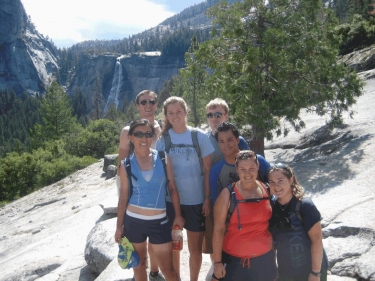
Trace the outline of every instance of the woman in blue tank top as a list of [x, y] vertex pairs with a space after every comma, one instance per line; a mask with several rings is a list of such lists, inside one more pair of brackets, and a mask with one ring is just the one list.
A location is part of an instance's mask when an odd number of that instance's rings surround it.
[[[181, 229], [184, 225], [184, 221], [181, 215], [180, 208], [180, 202], [174, 178], [172, 164], [167, 154], [165, 160], [166, 164], [167, 176], [165, 174], [163, 164], [157, 151], [151, 148], [152, 139], [155, 133], [154, 128], [147, 119], [135, 120], [130, 126], [129, 133], [129, 138], [134, 148], [134, 152], [129, 156], [131, 171], [131, 175], [128, 175], [124, 165], [125, 161], [122, 161], [120, 167], [121, 190], [118, 204], [117, 225], [115, 236], [115, 242], [120, 243], [123, 236], [126, 236], [133, 245], [140, 259], [140, 263], [137, 267], [133, 268], [135, 280], [147, 280], [147, 247], [146, 240], [149, 239], [149, 244], [152, 248], [158, 260], [159, 266], [167, 281], [178, 281], [178, 276], [173, 266], [172, 259], [172, 246], [171, 229], [166, 212], [166, 205], [165, 201], [166, 191], [166, 185], [168, 185], [168, 190], [176, 215], [172, 225], [179, 225]], [[129, 183], [129, 178], [132, 182], [133, 189]]]

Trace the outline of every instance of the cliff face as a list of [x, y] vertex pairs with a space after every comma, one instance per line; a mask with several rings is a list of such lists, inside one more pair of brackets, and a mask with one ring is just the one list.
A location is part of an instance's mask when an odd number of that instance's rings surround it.
[[13, 89], [19, 94], [26, 92], [32, 95], [43, 92], [46, 85], [48, 85], [50, 78], [57, 72], [58, 66], [53, 47], [50, 42], [37, 32], [33, 24], [29, 21], [23, 6], [20, 0], [2, 0], [0, 7], [0, 90], [9, 89]]
[[82, 60], [79, 66], [69, 79], [70, 84], [64, 85], [69, 93], [75, 93], [78, 89], [84, 93], [90, 105], [96, 84], [97, 77], [99, 77], [102, 87], [102, 94], [107, 102], [106, 109], [112, 104], [121, 107], [124, 101], [132, 101], [139, 92], [146, 89], [152, 90], [157, 92], [161, 90], [165, 81], [170, 79], [178, 73], [178, 69], [185, 66], [185, 62], [183, 57], [162, 57], [159, 52], [148, 52], [119, 56], [117, 55], [104, 55], [95, 57], [85, 56]]

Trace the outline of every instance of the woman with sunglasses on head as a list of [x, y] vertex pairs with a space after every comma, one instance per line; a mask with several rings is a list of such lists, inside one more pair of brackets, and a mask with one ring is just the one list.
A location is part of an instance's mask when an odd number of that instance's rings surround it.
[[249, 150], [245, 151], [240, 151], [235, 158], [235, 165], [239, 180], [232, 185], [232, 189], [224, 188], [219, 195], [214, 206], [213, 260], [214, 264], [214, 273], [211, 280], [238, 281], [272, 281], [276, 280], [277, 272], [275, 261], [275, 254], [272, 248], [272, 238], [268, 229], [271, 216], [271, 209], [270, 198], [266, 186], [262, 182], [257, 180], [259, 165], [256, 154], [252, 151]]
[[[162, 134], [157, 143], [156, 150], [166, 150], [171, 158], [177, 187], [180, 198], [181, 208], [181, 213], [185, 221], [185, 228], [187, 231], [187, 237], [189, 252], [190, 281], [197, 281], [202, 263], [202, 247], [203, 233], [205, 230], [205, 216], [209, 215], [210, 205], [210, 198], [209, 175], [211, 164], [211, 160], [210, 155], [214, 150], [209, 139], [202, 130], [188, 126], [187, 121], [188, 108], [186, 103], [182, 98], [173, 96], [167, 99], [164, 103], [163, 110], [165, 118]], [[179, 273], [179, 252], [174, 252], [174, 265]], [[173, 208], [170, 208], [170, 203], [167, 202], [167, 209], [168, 217], [174, 218]], [[196, 134], [197, 143], [194, 145], [193, 133]], [[196, 146], [199, 146], [200, 154], [200, 158], [198, 154]]]
[[322, 238], [321, 217], [320, 213], [312, 201], [308, 198], [303, 198], [304, 191], [297, 180], [293, 170], [289, 167], [279, 162], [278, 164], [272, 165], [269, 171], [269, 177], [271, 193], [277, 196], [277, 200], [273, 205], [273, 213], [270, 222], [270, 227], [277, 253], [278, 273], [280, 281], [323, 281], [327, 280], [328, 259], [323, 248]]
[[[118, 204], [117, 225], [115, 236], [115, 242], [120, 243], [123, 236], [126, 236], [131, 243], [133, 243], [134, 249], [140, 257], [140, 264], [134, 269], [134, 278], [138, 281], [147, 281], [147, 275], [146, 269], [147, 263], [147, 238], [149, 238], [149, 246], [152, 247], [158, 261], [159, 266], [167, 281], [178, 281], [178, 276], [173, 266], [172, 259], [172, 243], [171, 230], [166, 213], [166, 186], [168, 183], [168, 190], [173, 206], [176, 215], [172, 224], [183, 227], [184, 221], [181, 216], [179, 201], [179, 197], [175, 183], [172, 164], [167, 154], [165, 160], [166, 164], [167, 178], [166, 177], [163, 164], [157, 151], [151, 148], [152, 139], [155, 133], [154, 128], [147, 119], [140, 119], [131, 123], [129, 131], [129, 138], [134, 148], [134, 152], [129, 156], [131, 171], [131, 175], [128, 174], [124, 165], [125, 161], [122, 161], [120, 167], [121, 190]], [[129, 180], [131, 180], [133, 188], [129, 199]]]

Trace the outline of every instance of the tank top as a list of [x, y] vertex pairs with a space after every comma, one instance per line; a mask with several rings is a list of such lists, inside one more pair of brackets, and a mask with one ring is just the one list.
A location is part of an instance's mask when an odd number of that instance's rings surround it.
[[[251, 258], [262, 255], [268, 252], [272, 249], [272, 236], [268, 229], [269, 223], [269, 219], [271, 218], [272, 212], [271, 206], [269, 200], [262, 200], [258, 202], [254, 202], [238, 203], [231, 217], [223, 243], [223, 250], [230, 255], [240, 258]], [[234, 186], [236, 194], [237, 200], [241, 200], [245, 199], [241, 195], [236, 185]], [[267, 197], [268, 195], [266, 188], [259, 182], [263, 192], [263, 197]], [[237, 209], [239, 209], [239, 213], [242, 230], [238, 229], [238, 223], [239, 225]]]
[[136, 181], [132, 176], [131, 178], [133, 185], [133, 194], [129, 200], [129, 204], [142, 208], [146, 209], [165, 210], [166, 208], [165, 198], [166, 194], [166, 179], [163, 164], [156, 150], [152, 150], [153, 164], [154, 162], [153, 170], [153, 174], [150, 180], [146, 181], [142, 175], [142, 172], [139, 167], [136, 158], [134, 154], [130, 154], [130, 159], [131, 169], [133, 174], [137, 179]]

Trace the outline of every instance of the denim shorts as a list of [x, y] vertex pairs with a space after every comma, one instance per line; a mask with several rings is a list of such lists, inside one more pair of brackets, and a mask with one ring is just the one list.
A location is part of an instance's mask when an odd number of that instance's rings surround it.
[[151, 220], [145, 220], [137, 218], [132, 217], [126, 214], [124, 220], [124, 236], [126, 236], [130, 242], [135, 243], [140, 243], [145, 242], [148, 236], [149, 242], [153, 244], [162, 244], [167, 243], [172, 241], [170, 224], [167, 216], [163, 218], [159, 219]]
[[[197, 204], [199, 205], [180, 205], [181, 214], [185, 221], [184, 228], [189, 231], [196, 232], [202, 232], [206, 230], [205, 225], [205, 217], [202, 213], [202, 204]], [[169, 219], [170, 225], [171, 228], [175, 217], [175, 215], [174, 208], [172, 203], [167, 201], [166, 204], [167, 215]]]

